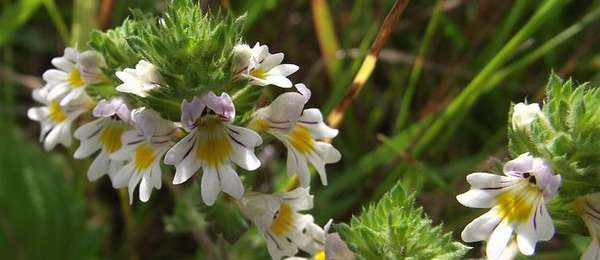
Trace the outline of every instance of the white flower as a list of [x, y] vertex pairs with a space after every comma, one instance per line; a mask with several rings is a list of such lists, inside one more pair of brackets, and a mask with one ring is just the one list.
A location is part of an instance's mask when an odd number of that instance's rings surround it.
[[56, 100], [60, 100], [60, 105], [64, 106], [84, 95], [85, 95], [85, 88], [91, 84], [101, 81], [104, 77], [100, 68], [104, 65], [104, 61], [101, 55], [94, 51], [86, 51], [82, 53], [78, 53], [74, 48], [66, 48], [63, 56], [52, 59], [52, 64], [58, 69], [52, 69], [48, 70], [42, 75], [47, 84], [41, 89], [34, 91], [34, 98], [39, 101], [41, 99]]
[[580, 260], [600, 260], [600, 193], [594, 193], [592, 194], [588, 194], [579, 198], [576, 203], [578, 212], [588, 228], [590, 236], [592, 240], [590, 244], [582, 255]]
[[156, 66], [144, 60], [140, 60], [136, 65], [135, 69], [127, 68], [122, 71], [116, 72], [116, 76], [124, 83], [116, 87], [117, 91], [134, 94], [143, 97], [148, 97], [148, 92], [159, 88], [162, 81], [161, 77]]
[[299, 249], [309, 254], [315, 254], [324, 248], [325, 238], [325, 233], [322, 228], [315, 224], [313, 217], [309, 214], [303, 214], [299, 212], [313, 208], [313, 196], [309, 194], [309, 189], [300, 187], [292, 191], [283, 193], [267, 194], [256, 193], [245, 196], [239, 202], [242, 213], [256, 225], [259, 232], [266, 241], [268, 250], [273, 259], [280, 259], [287, 257], [295, 256]]
[[32, 120], [40, 122], [41, 126], [40, 142], [43, 142], [45, 150], [52, 150], [59, 142], [66, 147], [70, 146], [72, 141], [71, 132], [71, 126], [74, 120], [80, 115], [88, 110], [89, 103], [92, 101], [86, 96], [82, 96], [66, 105], [60, 105], [59, 99], [45, 99], [38, 97], [40, 102], [47, 106], [29, 108], [27, 113], [28, 117]]
[[284, 88], [288, 88], [292, 87], [292, 83], [287, 77], [295, 72], [300, 68], [296, 65], [290, 64], [281, 64], [284, 58], [284, 53], [279, 53], [273, 54], [269, 53], [268, 46], [256, 43], [254, 47], [252, 48], [245, 44], [236, 46], [233, 52], [233, 71], [243, 77], [250, 79], [252, 84], [261, 86], [272, 85]]
[[122, 148], [110, 156], [111, 160], [122, 161], [129, 161], [118, 172], [114, 178], [113, 187], [116, 188], [128, 187], [130, 202], [133, 203], [133, 192], [140, 181], [139, 197], [140, 201], [145, 202], [149, 200], [153, 188], [160, 189], [162, 185], [161, 176], [162, 175], [160, 163], [167, 150], [174, 144], [171, 140], [175, 132], [174, 123], [161, 118], [156, 111], [144, 108], [139, 108], [131, 111], [131, 120], [137, 129], [125, 132], [122, 139], [123, 144]]
[[303, 84], [296, 84], [295, 86], [299, 93], [293, 92], [287, 92], [277, 97], [269, 106], [261, 108], [257, 110], [251, 124], [254, 128], [262, 131], [266, 131], [274, 136], [282, 142], [287, 148], [287, 171], [289, 175], [298, 174], [301, 187], [308, 187], [310, 183], [310, 172], [308, 168], [308, 161], [314, 166], [319, 174], [322, 183], [327, 186], [327, 177], [325, 168], [325, 164], [334, 163], [340, 160], [341, 156], [340, 152], [329, 143], [318, 141], [319, 139], [332, 138], [338, 134], [338, 130], [330, 128], [323, 121], [322, 113], [316, 108], [307, 109], [303, 110], [304, 106], [310, 97], [310, 90]]
[[262, 143], [261, 137], [255, 132], [249, 129], [232, 125], [235, 114], [234, 106], [230, 97], [225, 93], [218, 96], [210, 92], [200, 97], [194, 97], [191, 102], [183, 101], [181, 107], [182, 114], [181, 121], [184, 127], [191, 132], [168, 151], [165, 158], [165, 164], [175, 165], [176, 171], [173, 183], [178, 184], [182, 183], [189, 179], [199, 168], [203, 169], [201, 184], [201, 192], [203, 200], [208, 206], [213, 204], [221, 190], [237, 199], [242, 197], [244, 190], [241, 180], [234, 169], [232, 163], [251, 171], [256, 169], [260, 166], [260, 162], [254, 153], [254, 148]]
[[96, 157], [88, 169], [87, 176], [90, 181], [95, 181], [107, 173], [114, 185], [114, 178], [117, 172], [121, 168], [122, 163], [110, 159], [109, 156], [123, 147], [122, 138], [123, 133], [130, 128], [128, 124], [129, 118], [129, 109], [122, 98], [113, 98], [109, 101], [105, 100], [100, 101], [93, 110], [93, 114], [97, 119], [81, 126], [75, 131], [74, 136], [80, 141], [80, 145], [74, 154], [74, 158], [79, 159], [86, 158], [100, 150], [100, 152]]
[[462, 232], [462, 239], [466, 242], [472, 242], [484, 240], [488, 241], [486, 251], [489, 258], [497, 259], [512, 237], [512, 233], [516, 230], [516, 239], [519, 250], [526, 255], [530, 255], [534, 253], [537, 241], [548, 241], [554, 236], [554, 229], [552, 221], [545, 205], [556, 193], [561, 183], [561, 175], [555, 175], [549, 165], [543, 159], [534, 157], [526, 153], [513, 160], [506, 163], [503, 170], [506, 176], [478, 172], [467, 175], [467, 180], [472, 187], [469, 191], [457, 196], [457, 200], [462, 204], [468, 207], [479, 208], [492, 208], [488, 212], [469, 223]]
[[517, 129], [526, 129], [535, 121], [538, 116], [543, 116], [539, 104], [537, 103], [526, 104], [521, 102], [513, 106], [512, 123], [513, 127]]

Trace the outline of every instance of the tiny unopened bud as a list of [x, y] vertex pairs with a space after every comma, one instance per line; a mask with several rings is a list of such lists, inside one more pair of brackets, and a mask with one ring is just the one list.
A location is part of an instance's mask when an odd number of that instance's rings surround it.
[[513, 109], [512, 120], [512, 124], [514, 128], [521, 129], [528, 129], [531, 124], [540, 116], [543, 116], [539, 104], [537, 103], [526, 104], [521, 102], [515, 105]]
[[234, 73], [248, 73], [249, 70], [251, 65], [252, 55], [252, 49], [246, 44], [239, 44], [234, 47], [233, 52], [233, 57], [232, 64]]

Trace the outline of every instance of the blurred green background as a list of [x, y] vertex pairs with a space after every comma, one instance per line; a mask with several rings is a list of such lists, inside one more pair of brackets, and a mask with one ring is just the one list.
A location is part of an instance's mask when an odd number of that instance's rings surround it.
[[[541, 101], [544, 85], [551, 71], [580, 82], [600, 83], [600, 1], [562, 1], [424, 0], [410, 2], [383, 49], [372, 76], [349, 109], [334, 144], [343, 154], [342, 162], [328, 166], [329, 186], [313, 185], [311, 190], [315, 195], [315, 207], [312, 211], [320, 225], [330, 218], [341, 223], [379, 197], [399, 180], [407, 189], [418, 192], [417, 200], [436, 224], [440, 223], [460, 241], [460, 231], [469, 221], [483, 212], [459, 206], [454, 197], [468, 189], [464, 178], [469, 172], [494, 170], [499, 160], [506, 160], [506, 115], [511, 102]], [[50, 58], [62, 55], [63, 48], [78, 42], [83, 49], [92, 29], [102, 30], [120, 25], [132, 7], [158, 15], [167, 2], [159, 0], [72, 0], [0, 0], [0, 259], [210, 259], [214, 258], [247, 259], [266, 256], [266, 249], [255, 231], [243, 232], [247, 227], [243, 220], [222, 218], [201, 205], [197, 186], [191, 182], [175, 187], [169, 185], [153, 195], [150, 202], [129, 207], [112, 187], [106, 177], [92, 184], [84, 176], [90, 161], [77, 161], [70, 157], [77, 145], [45, 152], [38, 143], [39, 125], [27, 119], [26, 110], [35, 104], [31, 98], [31, 90], [42, 85], [41, 74], [51, 67]], [[305, 83], [313, 92], [309, 106], [321, 108], [326, 115], [340, 102], [377, 34], [394, 0], [270, 0], [256, 1], [223, 0], [199, 2], [204, 9], [226, 9], [237, 14], [247, 13], [246, 40], [250, 45], [258, 41], [269, 46], [272, 52], [285, 52], [287, 62], [300, 65], [301, 70], [292, 76], [293, 81]], [[550, 242], [538, 244], [538, 259], [577, 259], [586, 239], [575, 235], [558, 235]], [[273, 182], [277, 190], [284, 190], [286, 181], [282, 160], [271, 160], [261, 171], [258, 181]], [[284, 148], [275, 146], [262, 154], [284, 159]], [[481, 256], [481, 244], [475, 242], [469, 257]], [[228, 243], [237, 235], [242, 235], [235, 245]], [[217, 205], [225, 217], [229, 208]], [[220, 252], [207, 252], [208, 247]]]

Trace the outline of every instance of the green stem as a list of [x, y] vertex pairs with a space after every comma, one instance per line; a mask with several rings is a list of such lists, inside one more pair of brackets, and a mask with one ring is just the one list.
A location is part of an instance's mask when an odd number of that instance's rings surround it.
[[432, 39], [439, 24], [442, 8], [443, 1], [438, 0], [433, 9], [431, 18], [427, 26], [425, 34], [412, 67], [409, 79], [409, 83], [404, 94], [400, 105], [401, 107], [395, 122], [395, 129], [396, 131], [402, 128], [406, 121], [408, 116], [414, 95], [415, 89], [421, 75], [423, 64]]
[[56, 5], [56, 4], [54, 0], [43, 0], [43, 3], [50, 17], [60, 36], [64, 43], [69, 43], [70, 41], [69, 36], [69, 32], [67, 28], [67, 25], [60, 12]]
[[533, 16], [519, 31], [499, 52], [477, 75], [457, 97], [450, 103], [446, 109], [434, 122], [427, 130], [415, 146], [414, 153], [415, 157], [420, 157], [428, 147], [448, 125], [448, 124], [457, 119], [456, 115], [463, 113], [469, 109], [481, 95], [489, 89], [489, 81], [497, 71], [507, 60], [513, 56], [522, 43], [541, 27], [541, 25], [552, 17], [552, 13], [557, 8], [561, 6], [563, 2], [562, 0], [550, 0], [543, 3], [538, 9]]

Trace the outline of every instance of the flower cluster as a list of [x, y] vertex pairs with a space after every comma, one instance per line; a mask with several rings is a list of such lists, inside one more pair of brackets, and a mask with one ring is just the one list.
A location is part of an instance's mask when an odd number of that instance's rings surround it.
[[[230, 56], [233, 75], [231, 82], [242, 82], [249, 87], [274, 86], [297, 90], [284, 93], [274, 99], [270, 105], [255, 110], [247, 126], [241, 125], [236, 120], [236, 101], [226, 92], [216, 94], [211, 89], [177, 101], [180, 105], [180, 122], [173, 122], [161, 116], [161, 112], [147, 106], [139, 106], [140, 101], [153, 97], [168, 87], [158, 66], [142, 58], [134, 68], [117, 69], [114, 75], [105, 75], [106, 63], [98, 52], [91, 50], [79, 53], [75, 48], [67, 48], [63, 57], [53, 59], [52, 63], [57, 69], [48, 70], [44, 75], [47, 85], [33, 92], [33, 98], [46, 106], [31, 108], [28, 113], [30, 119], [41, 122], [41, 140], [47, 150], [53, 149], [58, 142], [67, 147], [72, 143], [71, 127], [76, 118], [88, 112], [95, 118], [76, 129], [73, 136], [81, 142], [73, 156], [78, 159], [95, 157], [87, 172], [88, 180], [95, 181], [107, 174], [114, 188], [128, 188], [129, 199], [132, 204], [135, 190], [139, 184], [139, 200], [145, 202], [149, 200], [153, 189], [161, 189], [163, 165], [174, 165], [175, 173], [172, 184], [184, 183], [197, 173], [201, 175], [201, 197], [206, 205], [214, 205], [221, 191], [233, 198], [245, 216], [255, 224], [267, 243], [269, 253], [275, 259], [295, 256], [299, 250], [323, 258], [326, 231], [315, 223], [312, 215], [301, 212], [312, 208], [312, 197], [309, 193], [311, 175], [308, 164], [315, 168], [323, 184], [327, 184], [325, 164], [337, 162], [342, 158], [340, 152], [325, 140], [335, 137], [338, 131], [327, 126], [319, 109], [305, 107], [312, 93], [304, 84], [292, 84], [288, 76], [300, 69], [294, 64], [282, 64], [284, 53], [271, 54], [267, 46], [258, 43], [252, 48], [245, 44], [236, 45]], [[261, 134], [270, 134], [287, 148], [287, 174], [299, 176], [300, 187], [290, 192], [270, 194], [246, 192], [237, 168], [255, 172], [262, 164], [254, 152], [263, 142]], [[111, 78], [119, 80], [112, 85], [118, 94], [105, 99], [95, 100], [85, 90], [97, 84], [111, 84]]]
[[[571, 86], [554, 86], [551, 81], [548, 92], [551, 94], [543, 111], [538, 103], [519, 103], [514, 105], [511, 111], [509, 127], [510, 148], [514, 151], [527, 151], [504, 165], [503, 170], [505, 176], [479, 172], [469, 174], [466, 178], [472, 189], [457, 196], [457, 200], [465, 206], [475, 208], [491, 208], [488, 212], [475, 219], [465, 227], [461, 235], [465, 242], [487, 241], [486, 254], [489, 259], [498, 259], [505, 255], [511, 241], [515, 241], [516, 248], [524, 255], [534, 255], [536, 242], [551, 240], [556, 232], [550, 212], [559, 209], [568, 212], [576, 212], [585, 223], [592, 238], [592, 242], [583, 254], [581, 259], [598, 259], [600, 255], [599, 243], [600, 205], [600, 197], [594, 191], [593, 172], [586, 176], [592, 181], [589, 186], [562, 187], [568, 191], [559, 192], [559, 188], [563, 186], [563, 177], [567, 181], [576, 180], [572, 183], [581, 183], [581, 178], [586, 178], [585, 171], [579, 171], [571, 165], [578, 165], [584, 156], [573, 154], [577, 151], [568, 149], [577, 139], [590, 140], [594, 132], [579, 128], [580, 133], [574, 134], [569, 128], [560, 133], [563, 124], [562, 117], [553, 118], [553, 114], [563, 114], [559, 111], [566, 104], [556, 105], [565, 94], [574, 104], [578, 104], [577, 99], [589, 100], [582, 91], [572, 92], [581, 96], [568, 96]], [[588, 118], [579, 111], [570, 111], [567, 127], [575, 127], [580, 117]], [[573, 220], [562, 218], [557, 223], [569, 223], [574, 226]], [[559, 197], [555, 204], [550, 206], [549, 202], [555, 197]], [[567, 160], [578, 160], [570, 165]], [[556, 175], [555, 170], [564, 174]], [[572, 194], [584, 194], [577, 197]]]

